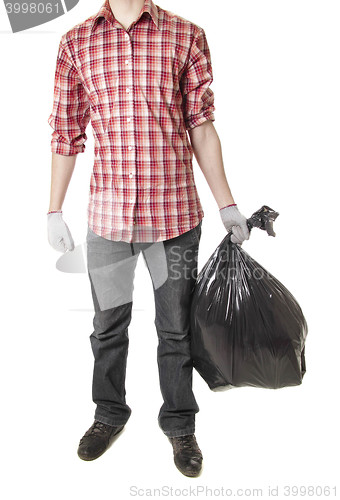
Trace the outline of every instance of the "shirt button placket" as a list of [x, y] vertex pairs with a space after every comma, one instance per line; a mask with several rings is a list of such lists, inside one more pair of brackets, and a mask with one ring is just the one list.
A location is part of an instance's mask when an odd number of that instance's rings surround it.
[[130, 205], [130, 213], [134, 226], [136, 223], [136, 219], [134, 211], [135, 207], [135, 195], [136, 191], [135, 176], [136, 152], [135, 148], [134, 125], [133, 121], [134, 111], [134, 94], [133, 96], [134, 88], [133, 76], [132, 59], [132, 46], [130, 37], [128, 33], [124, 34], [125, 41], [124, 62], [122, 70], [123, 72], [123, 80], [126, 85], [126, 99], [127, 103], [126, 108], [127, 112], [126, 121], [127, 126], [126, 135], [126, 143], [127, 147], [126, 156], [126, 174], [128, 174], [128, 202]]

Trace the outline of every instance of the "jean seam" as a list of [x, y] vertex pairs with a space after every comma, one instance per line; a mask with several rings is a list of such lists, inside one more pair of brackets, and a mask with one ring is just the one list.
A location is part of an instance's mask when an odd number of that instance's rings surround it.
[[125, 425], [126, 423], [126, 421], [117, 422], [113, 422], [111, 419], [104, 416], [98, 415], [100, 414], [95, 414], [94, 417], [94, 419], [108, 425], [115, 426]]
[[194, 434], [195, 432], [195, 423], [192, 424], [182, 429], [164, 430], [161, 426], [159, 418], [158, 419], [158, 424], [161, 429], [166, 436], [169, 437], [179, 437], [190, 434]]
[[187, 435], [194, 434], [195, 432], [195, 427], [192, 427], [181, 430], [167, 431], [166, 431], [162, 429], [164, 434], [168, 437], [181, 437]]

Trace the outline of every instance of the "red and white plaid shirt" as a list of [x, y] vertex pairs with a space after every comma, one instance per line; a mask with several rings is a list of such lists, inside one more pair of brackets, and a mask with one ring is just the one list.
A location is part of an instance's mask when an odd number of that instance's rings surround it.
[[84, 152], [86, 137], [85, 129], [91, 119], [94, 138], [94, 163], [89, 192], [88, 217], [89, 228], [97, 234], [108, 239], [132, 242], [154, 242], [173, 238], [195, 227], [204, 215], [195, 184], [192, 164], [193, 152], [187, 130], [197, 126], [208, 120], [214, 121], [214, 93], [209, 87], [213, 79], [210, 54], [204, 30], [195, 24], [157, 6], [150, 0], [146, 0], [137, 20], [126, 31], [114, 17], [108, 0], [106, 0], [97, 14], [76, 25], [61, 37], [56, 65], [53, 110], [47, 121], [53, 129], [51, 144], [52, 152], [63, 155], [72, 155]]

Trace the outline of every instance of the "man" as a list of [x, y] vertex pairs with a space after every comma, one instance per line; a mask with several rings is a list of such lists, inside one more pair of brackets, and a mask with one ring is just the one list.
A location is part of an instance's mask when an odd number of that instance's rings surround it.
[[164, 402], [158, 416], [159, 426], [172, 444], [175, 464], [182, 473], [190, 477], [198, 476], [202, 467], [202, 454], [195, 437], [195, 414], [200, 411], [192, 391], [192, 369], [189, 316], [191, 295], [197, 271], [197, 256], [203, 212], [195, 184], [192, 167], [193, 152], [212, 191], [226, 229], [233, 231], [232, 242], [240, 244], [249, 237], [246, 219], [238, 210], [230, 191], [224, 170], [220, 142], [214, 127], [214, 94], [209, 87], [213, 79], [209, 49], [204, 30], [193, 23], [157, 6], [150, 0], [106, 0], [98, 12], [63, 35], [60, 42], [56, 67], [53, 110], [48, 120], [53, 129], [51, 144], [52, 154], [51, 198], [48, 214], [48, 236], [50, 244], [59, 251], [73, 250], [74, 244], [70, 231], [63, 219], [62, 206], [78, 153], [84, 152], [86, 137], [85, 129], [91, 119], [95, 143], [95, 159], [91, 179], [88, 212], [87, 253], [88, 270], [95, 312], [90, 340], [95, 360], [93, 376], [93, 400], [96, 404], [95, 419], [80, 441], [77, 455], [84, 460], [93, 460], [103, 454], [128, 421], [131, 411], [125, 400], [125, 375], [128, 346], [128, 328], [131, 318], [133, 279], [137, 256], [142, 252], [153, 280], [156, 312], [155, 324], [159, 341], [157, 354], [160, 386]]

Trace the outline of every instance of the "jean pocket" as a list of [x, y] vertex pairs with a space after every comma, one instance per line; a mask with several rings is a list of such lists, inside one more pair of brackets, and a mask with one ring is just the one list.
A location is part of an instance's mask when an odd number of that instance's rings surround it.
[[99, 235], [97, 235], [91, 230], [89, 224], [87, 227], [86, 242], [90, 242], [89, 241], [94, 239], [94, 238]]
[[190, 231], [192, 236], [193, 242], [197, 244], [199, 244], [201, 235], [201, 231], [202, 221], [200, 221], [198, 225], [197, 225]]
[[88, 252], [105, 253], [111, 253], [111, 248], [112, 242], [102, 237], [91, 230], [89, 226], [88, 225], [86, 238], [87, 248]]

